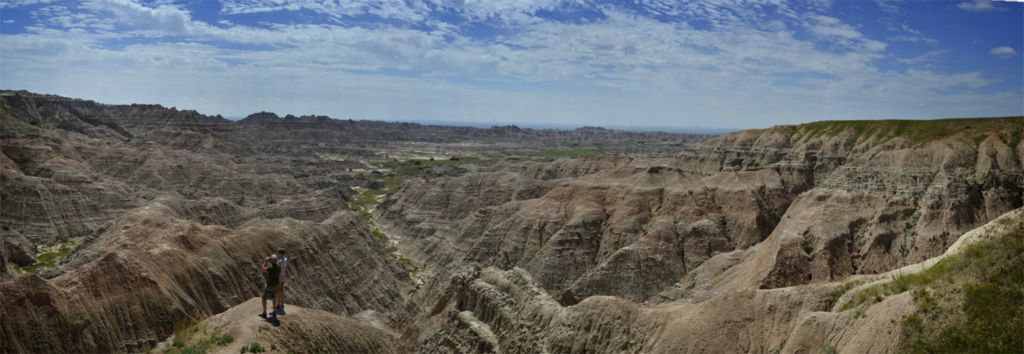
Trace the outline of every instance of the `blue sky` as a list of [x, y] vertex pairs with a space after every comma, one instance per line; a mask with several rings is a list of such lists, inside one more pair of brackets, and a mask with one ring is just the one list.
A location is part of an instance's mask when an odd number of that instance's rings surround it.
[[186, 1], [86, 0], [81, 1], [1, 0], [0, 5], [0, 87], [86, 98], [108, 103], [156, 103], [234, 117], [264, 110], [285, 114], [326, 114], [336, 118], [659, 126], [760, 127], [827, 119], [927, 118], [1024, 114], [1023, 5], [981, 0], [946, 1], [708, 0], [698, 2], [653, 0], [596, 2], [580, 0], [393, 0], [307, 1], [266, 0]]

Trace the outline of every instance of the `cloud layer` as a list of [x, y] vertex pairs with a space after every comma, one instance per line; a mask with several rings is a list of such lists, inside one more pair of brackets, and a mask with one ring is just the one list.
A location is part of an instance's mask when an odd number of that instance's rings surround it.
[[[434, 119], [455, 120], [748, 127], [831, 118], [923, 117], [1010, 114], [1021, 111], [1020, 78], [1006, 89], [1002, 78], [986, 74], [983, 68], [949, 71], [926, 64], [941, 61], [942, 50], [904, 57], [891, 53], [894, 42], [935, 46], [938, 41], [904, 24], [872, 35], [863, 24], [852, 23], [829, 12], [831, 3], [772, 0], [722, 0], [695, 2], [641, 0], [630, 6], [569, 0], [300, 1], [228, 0], [212, 13], [164, 1], [140, 3], [133, 0], [89, 0], [76, 3], [12, 4], [30, 13], [31, 25], [0, 35], [0, 85], [6, 88], [23, 88], [115, 102], [156, 102], [194, 108], [206, 113], [238, 116], [261, 110], [375, 119]], [[992, 48], [991, 55], [1014, 56], [1012, 47]]]

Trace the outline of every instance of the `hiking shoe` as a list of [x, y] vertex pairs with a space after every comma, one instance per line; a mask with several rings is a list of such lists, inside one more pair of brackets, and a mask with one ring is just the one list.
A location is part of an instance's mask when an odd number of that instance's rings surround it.
[[279, 315], [284, 315], [286, 314], [283, 305], [282, 307], [278, 307], [276, 310], [276, 314]]
[[260, 317], [266, 319], [267, 317], [266, 313], [262, 313], [258, 315]]

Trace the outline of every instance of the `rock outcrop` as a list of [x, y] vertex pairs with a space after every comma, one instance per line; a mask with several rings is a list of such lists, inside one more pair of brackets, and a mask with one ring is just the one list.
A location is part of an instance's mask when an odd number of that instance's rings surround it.
[[[716, 254], [744, 250], [742, 257], [731, 261], [729, 268], [690, 286], [728, 290], [778, 287], [839, 280], [855, 274], [878, 273], [938, 255], [962, 233], [1024, 204], [1024, 181], [1018, 155], [1024, 120], [1016, 118], [981, 121], [972, 128], [957, 128], [963, 121], [929, 122], [952, 132], [919, 141], [881, 131], [871, 135], [855, 135], [852, 129], [814, 135], [817, 125], [783, 127], [725, 135], [670, 159], [640, 159], [608, 164], [584, 174], [537, 174], [535, 169], [504, 169], [489, 175], [475, 175], [415, 182], [381, 206], [379, 222], [405, 239], [403, 252], [420, 258], [427, 263], [476, 262], [505, 269], [518, 266], [528, 271], [545, 290], [567, 305], [592, 295], [612, 295], [645, 302], [664, 291]], [[595, 159], [554, 162], [543, 170], [558, 171], [574, 164], [594, 165]]]
[[209, 353], [238, 353], [245, 348], [251, 351], [254, 343], [262, 352], [273, 353], [392, 353], [406, 352], [409, 348], [402, 347], [395, 333], [375, 319], [371, 310], [352, 317], [338, 315], [330, 312], [296, 306], [288, 306], [288, 315], [279, 316], [279, 321], [271, 323], [255, 315], [262, 311], [260, 299], [253, 298], [181, 331], [197, 338], [181, 335], [177, 336], [179, 343], [174, 343], [175, 339], [158, 346], [155, 352], [159, 353], [194, 348], [205, 338], [229, 338], [230, 342], [217, 345], [209, 345], [205, 347]]
[[975, 230], [943, 256], [889, 274], [862, 276], [854, 284], [864, 284], [848, 291], [849, 286], [836, 282], [772, 289], [751, 289], [720, 293], [699, 301], [678, 301], [654, 305], [643, 305], [617, 297], [592, 296], [573, 306], [563, 306], [545, 292], [524, 268], [501, 270], [494, 267], [466, 267], [456, 273], [449, 287], [432, 307], [432, 317], [418, 339], [424, 351], [501, 352], [663, 352], [686, 353], [725, 352], [761, 352], [800, 353], [830, 351], [857, 353], [868, 352], [896, 352], [901, 348], [904, 331], [904, 317], [914, 310], [914, 302], [909, 292], [898, 293], [862, 308], [839, 311], [841, 304], [856, 295], [857, 291], [907, 275], [927, 270], [943, 258], [963, 252], [966, 244], [1007, 233], [1006, 225], [1024, 225], [1024, 214], [1017, 209]]
[[152, 346], [189, 321], [222, 312], [260, 293], [262, 285], [258, 270], [259, 260], [281, 248], [288, 249], [291, 261], [290, 302], [339, 314], [354, 314], [367, 310], [386, 313], [400, 305], [412, 284], [404, 267], [385, 253], [381, 244], [371, 236], [358, 216], [350, 212], [338, 212], [322, 222], [287, 219], [256, 219], [235, 228], [202, 224], [181, 218], [172, 208], [158, 203], [129, 212], [72, 257], [65, 273], [47, 282], [34, 275], [23, 276], [1, 283], [5, 313], [0, 323], [3, 352], [85, 352], [134, 351]]

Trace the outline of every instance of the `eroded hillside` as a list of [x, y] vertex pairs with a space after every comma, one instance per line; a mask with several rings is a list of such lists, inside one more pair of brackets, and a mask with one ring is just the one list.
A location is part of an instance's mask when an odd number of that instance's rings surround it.
[[[398, 236], [403, 253], [426, 265], [427, 285], [412, 297], [420, 312], [413, 323], [431, 323], [411, 330], [422, 344], [472, 348], [484, 339], [488, 346], [514, 352], [540, 348], [555, 352], [579, 351], [765, 352], [784, 349], [789, 341], [806, 339], [791, 335], [806, 314], [828, 310], [841, 281], [860, 274], [877, 274], [941, 255], [966, 232], [1022, 206], [1023, 119], [1004, 119], [874, 123], [865, 129], [843, 122], [788, 126], [730, 134], [684, 151], [673, 158], [565, 160], [541, 166], [518, 167], [487, 174], [413, 181], [381, 206], [378, 220], [389, 234]], [[872, 336], [858, 329], [899, 333], [899, 321], [886, 315], [893, 310], [875, 307], [869, 323], [850, 321], [851, 336]], [[853, 351], [896, 351], [900, 342], [894, 339], [875, 348], [859, 340], [832, 344]], [[495, 337], [465, 330], [484, 327]], [[910, 302], [890, 306], [909, 308]]]
[[[1007, 225], [1019, 223], [1024, 196], [1024, 118], [921, 121], [822, 122], [734, 133], [690, 145], [707, 137], [664, 133], [632, 133], [586, 128], [573, 131], [459, 128], [255, 114], [239, 122], [151, 105], [118, 106], [6, 90], [0, 97], [0, 300], [6, 312], [0, 320], [0, 352], [141, 351], [194, 328], [250, 334], [252, 324], [233, 326], [222, 321], [252, 308], [260, 286], [257, 261], [278, 248], [288, 249], [295, 275], [288, 298], [310, 317], [309, 323], [281, 326], [253, 338], [294, 348], [380, 351], [531, 352], [802, 352], [835, 349], [841, 352], [888, 352], [923, 345], [941, 331], [906, 323], [925, 300], [903, 288], [887, 288], [874, 301], [850, 300], [903, 266], [930, 267], [935, 257], [958, 252], [967, 232], [998, 218]], [[353, 330], [381, 334], [390, 341], [364, 341], [340, 332]], [[1021, 235], [1011, 227], [1000, 240]], [[999, 234], [990, 226], [973, 234]], [[955, 298], [941, 306], [958, 306]]]

